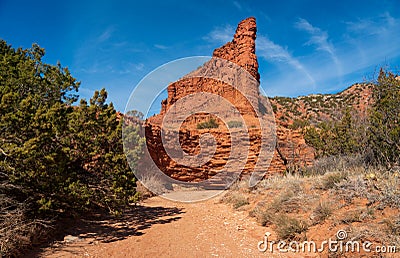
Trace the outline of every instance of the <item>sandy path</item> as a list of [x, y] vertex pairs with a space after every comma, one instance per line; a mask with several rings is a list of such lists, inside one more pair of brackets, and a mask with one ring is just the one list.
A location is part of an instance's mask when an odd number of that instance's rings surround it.
[[[45, 249], [40, 255], [44, 257], [271, 257], [271, 253], [260, 253], [257, 248], [257, 244], [266, 232], [266, 228], [258, 225], [253, 218], [249, 218], [246, 211], [237, 211], [226, 205], [219, 202], [219, 198], [195, 203], [178, 203], [169, 201], [160, 197], [153, 197], [143, 202], [140, 209], [143, 216], [131, 219], [134, 223], [120, 221], [110, 226], [116, 230], [111, 232], [109, 227], [104, 227], [100, 225], [96, 229], [84, 228], [79, 231], [82, 240]], [[107, 234], [111, 234], [111, 238], [107, 238]], [[274, 257], [282, 257], [280, 254]]]

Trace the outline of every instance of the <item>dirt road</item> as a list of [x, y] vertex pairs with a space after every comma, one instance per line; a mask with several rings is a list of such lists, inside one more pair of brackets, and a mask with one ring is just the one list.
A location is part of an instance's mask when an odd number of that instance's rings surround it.
[[[61, 242], [43, 250], [39, 255], [43, 257], [272, 257], [270, 254], [258, 252], [257, 244], [263, 237], [267, 229], [258, 225], [254, 219], [249, 217], [247, 212], [233, 209], [229, 206], [220, 202], [220, 197], [197, 203], [179, 203], [170, 201], [160, 197], [153, 197], [143, 202], [129, 218], [115, 221], [100, 221], [95, 224], [78, 226], [74, 236], [68, 236]], [[282, 257], [280, 254], [275, 257]]]

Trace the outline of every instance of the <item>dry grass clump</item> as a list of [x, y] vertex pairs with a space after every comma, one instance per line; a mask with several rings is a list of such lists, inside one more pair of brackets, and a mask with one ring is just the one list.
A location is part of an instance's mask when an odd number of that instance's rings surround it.
[[349, 175], [346, 179], [335, 184], [335, 187], [333, 193], [337, 196], [335, 197], [340, 198], [344, 200], [348, 203], [350, 203], [356, 198], [364, 198], [362, 197], [368, 198], [369, 187], [365, 178], [363, 174], [355, 174], [350, 176]]
[[257, 220], [262, 226], [272, 225], [274, 223], [275, 217], [276, 216], [272, 211], [265, 209], [261, 210], [260, 210], [256, 212], [255, 212]]
[[227, 193], [222, 199], [223, 202], [227, 203], [232, 204], [233, 208], [236, 209], [237, 209], [245, 205], [247, 205], [249, 204], [249, 200], [248, 199], [243, 193], [237, 192], [230, 192], [232, 193]]
[[275, 212], [283, 212], [288, 213], [300, 211], [302, 209], [309, 199], [307, 195], [299, 191], [299, 192], [294, 191], [290, 189], [287, 190], [277, 196], [273, 199], [269, 206], [269, 209]]
[[375, 188], [380, 190], [374, 194], [371, 194], [370, 199], [376, 202], [380, 202], [384, 206], [388, 206], [400, 208], [400, 175], [397, 173], [384, 172], [386, 173], [381, 173], [377, 174], [376, 179], [373, 183]]
[[224, 201], [224, 202], [232, 204], [233, 208], [236, 209], [237, 209], [245, 205], [248, 205], [249, 203], [249, 202], [248, 198], [241, 193], [235, 193], [225, 196]]
[[245, 197], [249, 194], [254, 190], [254, 187], [250, 187], [247, 180], [237, 180], [231, 185], [229, 189], [230, 191], [225, 194], [222, 198], [221, 201], [225, 203], [232, 204], [233, 208], [237, 209], [243, 206], [250, 204], [248, 197]]
[[279, 238], [282, 239], [288, 239], [290, 240], [295, 238], [302, 233], [306, 232], [308, 230], [308, 226], [306, 222], [287, 216], [289, 215], [281, 214], [280, 216], [276, 216], [275, 221], [276, 229], [276, 233], [277, 233]]
[[26, 207], [22, 204], [13, 203], [13, 206], [4, 206], [5, 202], [1, 202], [0, 223], [0, 257], [19, 257], [23, 255], [23, 251], [34, 244], [37, 244], [47, 234], [50, 223], [49, 221], [35, 220], [28, 219], [26, 215]]
[[250, 192], [254, 191], [254, 190], [257, 186], [250, 187], [248, 182], [249, 178], [243, 178], [240, 180], [236, 180], [229, 188], [229, 190], [234, 191], [238, 191], [246, 193], [250, 193]]
[[400, 215], [393, 217], [384, 221], [384, 222], [386, 225], [388, 233], [392, 235], [399, 236], [400, 236]]
[[334, 156], [324, 157], [319, 159], [315, 161], [312, 167], [307, 168], [306, 175], [312, 175], [317, 176], [326, 174], [327, 172], [338, 171], [347, 171], [353, 168], [365, 167], [365, 157], [361, 155], [355, 155], [351, 156]]
[[322, 222], [332, 215], [333, 211], [334, 204], [331, 202], [321, 201], [314, 210], [312, 216], [312, 218], [314, 222], [314, 224], [317, 224]]
[[295, 174], [289, 173], [285, 175], [273, 175], [259, 182], [255, 188], [255, 193], [261, 193], [267, 190], [275, 191], [279, 190], [286, 189], [289, 187], [294, 191], [298, 191], [301, 190], [304, 184], [304, 177], [301, 175], [294, 173]]
[[385, 227], [386, 225], [386, 229], [385, 231], [388, 235], [386, 242], [391, 245], [396, 246], [396, 250], [400, 250], [400, 215], [398, 215], [384, 220]]
[[274, 222], [276, 214], [277, 213], [273, 211], [267, 206], [266, 206], [264, 202], [261, 202], [257, 204], [255, 208], [250, 211], [249, 215], [256, 218], [257, 222], [263, 226], [272, 225]]
[[335, 188], [339, 183], [348, 178], [348, 173], [343, 171], [335, 171], [333, 172], [328, 172], [321, 176], [316, 179], [314, 187], [317, 189], [323, 190], [327, 190]]
[[140, 197], [141, 199], [145, 199], [164, 193], [166, 190], [164, 185], [162, 181], [159, 177], [160, 176], [149, 174], [144, 174], [137, 182], [136, 191], [140, 193]]
[[307, 223], [302, 220], [299, 220], [291, 217], [284, 213], [274, 211], [267, 206], [262, 204], [256, 206], [250, 213], [250, 215], [256, 218], [257, 222], [264, 226], [270, 226], [275, 225], [276, 231], [280, 239], [292, 239], [299, 236], [298, 235], [307, 231], [308, 227]]
[[346, 224], [350, 224], [354, 222], [362, 222], [363, 220], [362, 215], [362, 211], [360, 210], [354, 210], [347, 212], [342, 216], [344, 217], [340, 218], [340, 222]]

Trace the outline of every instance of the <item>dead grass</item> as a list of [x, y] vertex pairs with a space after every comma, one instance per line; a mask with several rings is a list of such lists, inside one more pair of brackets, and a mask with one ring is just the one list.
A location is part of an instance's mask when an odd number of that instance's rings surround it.
[[256, 218], [257, 222], [261, 225], [264, 226], [271, 225], [273, 224], [275, 219], [276, 213], [265, 206], [265, 203], [258, 203], [256, 207], [252, 210], [250, 211], [249, 215]]
[[343, 171], [335, 171], [333, 172], [328, 172], [318, 178], [318, 180], [316, 180], [315, 188], [323, 190], [328, 190], [334, 188], [340, 183], [348, 178], [348, 173]]
[[233, 208], [236, 209], [237, 209], [245, 205], [249, 205], [249, 201], [247, 197], [243, 194], [239, 192], [233, 192], [225, 195], [222, 199], [223, 202], [227, 203], [232, 204]]
[[314, 209], [312, 217], [313, 223], [314, 224], [322, 223], [323, 222], [330, 216], [331, 216], [333, 212], [333, 208], [335, 207], [333, 203], [329, 201], [321, 201], [315, 209]]
[[386, 242], [397, 247], [395, 248], [398, 250], [400, 250], [400, 215], [398, 215], [384, 220], [385, 227], [386, 225], [385, 231], [388, 235]]
[[137, 182], [137, 184], [136, 191], [140, 193], [140, 197], [141, 199], [145, 199], [161, 194], [165, 191], [165, 187], [160, 179], [157, 175], [145, 174], [147, 175], [142, 176]]
[[299, 237], [300, 234], [306, 232], [308, 228], [308, 225], [304, 221], [296, 219], [284, 214], [280, 214], [282, 215], [276, 217], [275, 222], [276, 228], [276, 232], [279, 238], [287, 240], [285, 239], [291, 240]]
[[387, 219], [384, 222], [386, 225], [388, 233], [395, 236], [400, 236], [400, 215], [398, 215], [398, 216]]
[[374, 193], [376, 194], [370, 196], [370, 198], [376, 202], [380, 202], [383, 206], [390, 206], [400, 208], [400, 176], [396, 173], [392, 173], [387, 172], [378, 174], [376, 180], [373, 185], [373, 186], [380, 191]]
[[27, 219], [26, 213], [26, 207], [22, 204], [17, 204], [17, 207], [7, 206], [2, 206], [0, 217], [0, 257], [19, 257], [23, 255], [23, 251], [35, 244], [39, 243], [49, 231], [50, 223], [49, 221]]

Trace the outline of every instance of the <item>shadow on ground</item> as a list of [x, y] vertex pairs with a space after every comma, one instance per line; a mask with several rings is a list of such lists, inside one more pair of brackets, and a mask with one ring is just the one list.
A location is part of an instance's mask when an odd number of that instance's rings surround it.
[[185, 213], [181, 208], [152, 207], [147, 207], [138, 205], [127, 211], [122, 215], [117, 217], [106, 214], [98, 214], [90, 216], [90, 218], [74, 220], [70, 219], [62, 221], [57, 228], [59, 228], [58, 232], [53, 234], [53, 236], [51, 240], [31, 252], [27, 253], [27, 257], [41, 257], [41, 254], [45, 248], [50, 247], [55, 251], [65, 243], [64, 237], [70, 235], [76, 237], [80, 237], [72, 244], [79, 244], [79, 241], [88, 243], [101, 242], [106, 243], [123, 240], [131, 236], [139, 236], [144, 234], [144, 230], [156, 224], [166, 224], [180, 219], [180, 214]]

